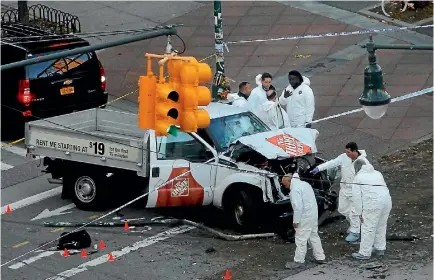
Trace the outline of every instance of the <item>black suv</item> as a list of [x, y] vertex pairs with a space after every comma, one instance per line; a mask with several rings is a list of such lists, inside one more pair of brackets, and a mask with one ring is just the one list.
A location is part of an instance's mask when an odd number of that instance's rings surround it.
[[[8, 70], [1, 71], [1, 101], [3, 105], [1, 109], [1, 122], [2, 138], [13, 139], [13, 137], [22, 137], [24, 130], [24, 122], [38, 118], [44, 118], [69, 113], [75, 110], [83, 110], [93, 108], [107, 103], [108, 95], [106, 91], [106, 78], [104, 69], [95, 52], [88, 52]], [[87, 41], [74, 35], [54, 35], [37, 28], [16, 23], [2, 23], [1, 28], [2, 33], [1, 44], [1, 64], [3, 65], [23, 60], [90, 45]]]

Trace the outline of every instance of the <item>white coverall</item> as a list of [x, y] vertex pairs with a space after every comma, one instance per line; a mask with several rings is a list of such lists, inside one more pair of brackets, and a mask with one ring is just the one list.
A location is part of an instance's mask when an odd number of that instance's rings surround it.
[[[353, 233], [360, 233], [360, 220], [358, 215], [354, 212], [352, 200], [352, 187], [351, 183], [354, 181], [355, 173], [352, 159], [347, 156], [345, 152], [334, 159], [326, 162], [317, 166], [318, 170], [321, 171], [334, 168], [339, 166], [341, 169], [341, 179], [339, 195], [338, 206], [338, 212], [347, 218], [350, 224], [349, 231]], [[362, 157], [367, 162], [365, 150], [359, 150], [360, 154], [359, 158]]]
[[293, 210], [293, 223], [298, 224], [295, 235], [296, 251], [295, 250], [294, 262], [300, 263], [304, 263], [307, 250], [307, 243], [308, 241], [313, 251], [313, 255], [316, 260], [325, 260], [325, 255], [322, 246], [320, 238], [318, 234], [318, 208], [316, 199], [312, 188], [310, 184], [300, 180], [298, 174], [294, 173], [291, 181], [290, 190], [290, 194], [289, 194]]
[[[313, 117], [315, 108], [315, 101], [313, 92], [310, 86], [310, 81], [307, 77], [303, 76], [303, 81], [301, 85], [294, 90], [289, 84], [279, 97], [279, 102], [287, 113], [288, 114], [291, 127], [305, 127], [306, 124], [312, 122]], [[292, 92], [292, 94], [288, 97], [284, 97], [285, 90]]]
[[278, 102], [268, 101], [268, 100], [261, 106], [261, 110], [258, 116], [271, 130], [276, 130], [284, 128], [290, 127], [287, 113], [283, 110]]
[[228, 94], [227, 99], [232, 102], [232, 106], [243, 108], [243, 107], [247, 106], [248, 102], [244, 97], [238, 95], [238, 93], [230, 93], [232, 94]]
[[257, 116], [260, 117], [262, 104], [263, 104], [268, 101], [266, 93], [267, 92], [263, 89], [262, 85], [260, 85], [253, 89], [247, 101], [248, 105], [247, 109], [249, 110]]
[[355, 214], [363, 217], [363, 222], [361, 226], [361, 240], [359, 254], [370, 257], [372, 252], [373, 246], [375, 250], [386, 250], [386, 238], [387, 222], [392, 206], [392, 200], [382, 174], [374, 169], [374, 167], [369, 163], [362, 166], [360, 170], [355, 177], [353, 182], [352, 189]]

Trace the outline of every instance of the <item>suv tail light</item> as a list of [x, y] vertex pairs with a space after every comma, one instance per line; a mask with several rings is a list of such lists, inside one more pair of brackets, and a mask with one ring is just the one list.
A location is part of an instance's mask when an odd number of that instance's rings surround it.
[[101, 84], [101, 88], [104, 92], [106, 89], [106, 78], [105, 71], [102, 65], [100, 65], [100, 72]]
[[23, 80], [19, 80], [19, 82], [17, 98], [20, 103], [27, 107], [29, 107], [31, 102], [35, 97], [35, 95], [30, 92], [30, 81], [27, 79]]

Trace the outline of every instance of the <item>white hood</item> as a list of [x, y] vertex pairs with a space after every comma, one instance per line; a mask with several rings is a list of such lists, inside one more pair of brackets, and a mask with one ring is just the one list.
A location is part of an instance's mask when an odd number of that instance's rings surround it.
[[255, 78], [255, 82], [257, 85], [258, 86], [262, 86], [262, 82], [261, 77], [262, 79], [262, 74], [258, 74]]
[[251, 148], [268, 159], [287, 158], [302, 156], [302, 155], [316, 153], [317, 149], [315, 141], [319, 134], [316, 129], [302, 128], [285, 128], [283, 129], [275, 130], [242, 137], [235, 141], [232, 145], [240, 143]]

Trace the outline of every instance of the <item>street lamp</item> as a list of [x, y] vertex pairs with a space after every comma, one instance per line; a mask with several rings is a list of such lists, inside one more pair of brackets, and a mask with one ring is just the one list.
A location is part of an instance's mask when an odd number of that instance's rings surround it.
[[370, 36], [370, 40], [366, 45], [367, 50], [369, 54], [369, 62], [368, 66], [364, 70], [364, 88], [361, 97], [359, 98], [359, 102], [362, 106], [363, 109], [368, 116], [373, 119], [380, 119], [387, 112], [388, 106], [391, 101], [391, 97], [385, 89], [383, 81], [383, 75], [381, 67], [376, 63], [375, 47], [376, 47], [372, 39], [372, 36]]

